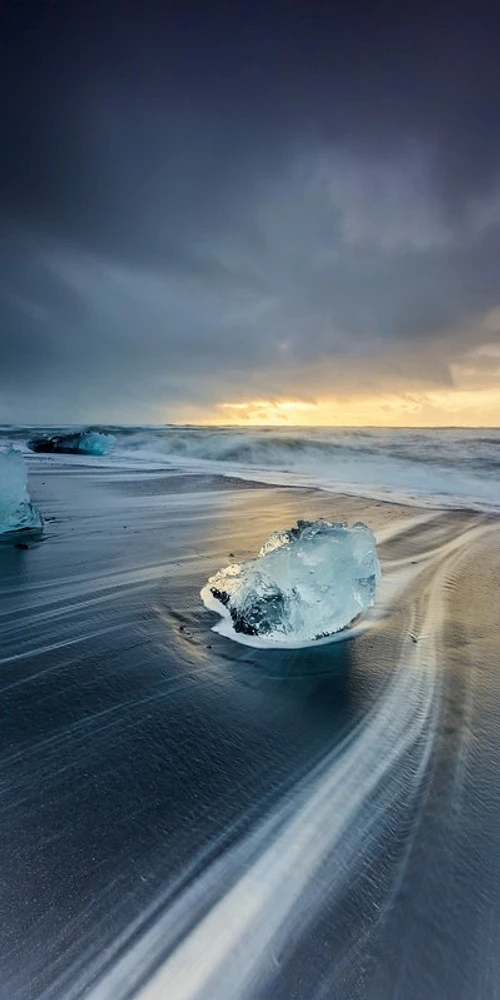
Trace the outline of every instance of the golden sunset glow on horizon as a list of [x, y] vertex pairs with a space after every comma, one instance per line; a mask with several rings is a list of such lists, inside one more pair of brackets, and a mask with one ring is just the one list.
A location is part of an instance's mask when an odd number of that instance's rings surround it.
[[314, 401], [289, 398], [273, 400], [262, 398], [219, 403], [207, 413], [186, 413], [179, 422], [194, 423], [209, 426], [225, 425], [244, 426], [365, 426], [396, 427], [485, 426], [498, 427], [500, 423], [500, 387], [488, 388], [435, 389], [423, 392], [387, 393], [375, 395], [354, 395], [341, 398], [320, 398]]
[[[194, 407], [186, 405], [168, 411], [168, 422], [209, 426], [354, 427], [500, 427], [500, 345], [495, 337], [500, 336], [500, 307], [474, 319], [470, 327], [459, 328], [441, 341], [434, 353], [425, 358], [420, 350], [361, 361], [341, 358], [337, 362], [327, 356], [322, 363], [303, 365], [299, 376], [293, 367], [282, 366], [279, 375], [265, 370], [252, 375], [254, 392], [242, 397], [224, 398]], [[271, 382], [288, 386], [279, 393], [261, 390]], [[477, 343], [472, 349], [467, 345], [472, 329]], [[454, 357], [450, 357], [449, 342], [455, 342]]]

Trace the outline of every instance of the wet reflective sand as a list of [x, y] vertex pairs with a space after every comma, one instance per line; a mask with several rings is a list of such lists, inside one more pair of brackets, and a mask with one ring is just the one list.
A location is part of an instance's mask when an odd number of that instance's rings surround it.
[[[362, 1000], [495, 1000], [500, 980], [497, 940], [500, 923], [500, 665], [498, 651], [499, 520], [479, 514], [415, 510], [309, 491], [252, 486], [213, 477], [96, 471], [61, 461], [40, 464], [31, 481], [32, 494], [47, 520], [45, 540], [28, 550], [0, 549], [1, 781], [2, 930], [0, 995], [9, 1000], [115, 1000], [135, 996], [173, 1000]], [[239, 645], [209, 630], [217, 620], [199, 601], [200, 586], [231, 554], [246, 559], [273, 528], [316, 516], [361, 518], [377, 530], [384, 579], [375, 613], [348, 640], [302, 650], [263, 650]]]

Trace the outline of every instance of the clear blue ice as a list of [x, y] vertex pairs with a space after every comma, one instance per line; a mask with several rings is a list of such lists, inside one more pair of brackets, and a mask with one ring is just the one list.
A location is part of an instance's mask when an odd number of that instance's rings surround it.
[[26, 463], [21, 453], [12, 448], [0, 453], [0, 534], [25, 529], [40, 529], [43, 523], [40, 513], [33, 505], [28, 492]]
[[49, 436], [44, 435], [33, 438], [28, 442], [28, 446], [33, 452], [42, 453], [83, 454], [83, 455], [102, 456], [108, 453], [113, 447], [115, 443], [115, 438], [112, 434], [89, 430], [88, 431], [74, 432]]
[[277, 641], [307, 641], [325, 637], [342, 630], [373, 604], [380, 571], [374, 534], [365, 524], [357, 523], [351, 528], [345, 523], [335, 523], [319, 520], [314, 522], [299, 521], [296, 528], [273, 532], [264, 544], [257, 557], [241, 564], [231, 564], [209, 579], [208, 587], [214, 597], [230, 612], [235, 631]]

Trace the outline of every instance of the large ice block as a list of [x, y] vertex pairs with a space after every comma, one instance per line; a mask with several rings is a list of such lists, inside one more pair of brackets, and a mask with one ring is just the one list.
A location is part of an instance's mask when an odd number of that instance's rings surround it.
[[0, 534], [26, 529], [41, 529], [43, 524], [41, 515], [31, 502], [27, 485], [27, 470], [25, 461], [21, 453], [12, 448], [0, 453]]
[[376, 551], [375, 537], [370, 528], [359, 522], [350, 527], [345, 522], [335, 523], [319, 520], [314, 522], [299, 521], [293, 529], [273, 532], [262, 547], [257, 557], [241, 564], [231, 564], [210, 578], [207, 585], [208, 592], [229, 611], [235, 631], [276, 641], [307, 641], [323, 638], [344, 629], [373, 604], [380, 569]]
[[79, 454], [97, 456], [104, 456], [114, 447], [115, 439], [111, 434], [90, 430], [86, 431], [37, 437], [28, 441], [28, 448], [37, 453], [50, 453]]

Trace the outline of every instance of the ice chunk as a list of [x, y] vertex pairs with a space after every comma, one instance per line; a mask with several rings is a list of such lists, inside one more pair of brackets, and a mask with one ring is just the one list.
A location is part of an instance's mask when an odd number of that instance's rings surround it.
[[300, 642], [323, 638], [343, 629], [373, 604], [380, 569], [376, 551], [375, 537], [370, 528], [359, 522], [350, 527], [345, 523], [335, 523], [319, 520], [314, 522], [300, 521], [291, 529], [272, 533], [262, 547], [257, 557], [241, 564], [232, 564], [212, 576], [202, 594], [206, 604], [207, 592], [225, 607], [231, 616], [235, 631], [273, 641]]
[[112, 448], [115, 442], [113, 435], [96, 431], [85, 431], [49, 436], [44, 436], [32, 439], [28, 443], [28, 447], [33, 451], [39, 453], [55, 453], [78, 454], [101, 456], [107, 454]]
[[31, 502], [27, 486], [27, 471], [25, 461], [21, 453], [11, 448], [7, 451], [0, 452], [0, 534], [25, 529], [41, 529], [43, 524], [41, 515]]

